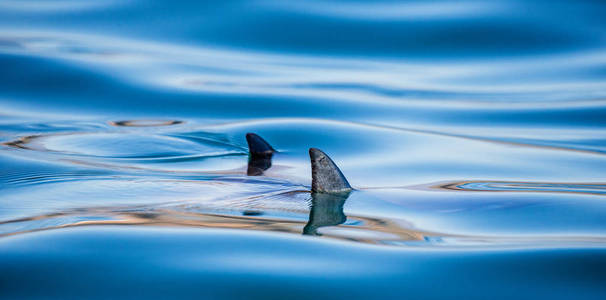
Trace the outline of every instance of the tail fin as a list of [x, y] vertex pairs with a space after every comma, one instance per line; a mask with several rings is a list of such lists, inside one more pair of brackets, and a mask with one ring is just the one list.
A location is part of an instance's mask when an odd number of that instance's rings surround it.
[[246, 138], [249, 148], [249, 153], [253, 156], [264, 156], [269, 155], [274, 153], [275, 151], [265, 140], [256, 134], [252, 133], [247, 133]]
[[312, 169], [312, 192], [335, 193], [342, 193], [351, 191], [352, 189], [350, 185], [345, 177], [336, 165], [330, 158], [330, 157], [320, 150], [316, 148], [310, 148], [309, 151]]

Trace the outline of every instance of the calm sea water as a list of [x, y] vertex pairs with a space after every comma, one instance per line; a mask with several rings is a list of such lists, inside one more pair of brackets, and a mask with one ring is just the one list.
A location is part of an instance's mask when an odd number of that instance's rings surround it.
[[[294, 1], [0, 0], [0, 299], [176, 299], [253, 298], [266, 299], [448, 298], [471, 299], [606, 299], [606, 3], [598, 1]], [[309, 147], [319, 147], [331, 156], [356, 190], [346, 197], [310, 193]], [[247, 176], [246, 132], [256, 132], [276, 148], [271, 167], [261, 176]]]

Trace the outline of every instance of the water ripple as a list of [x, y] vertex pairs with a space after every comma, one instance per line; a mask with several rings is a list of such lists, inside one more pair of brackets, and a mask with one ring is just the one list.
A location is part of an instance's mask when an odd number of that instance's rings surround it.
[[113, 126], [136, 127], [147, 127], [166, 126], [182, 124], [184, 121], [176, 120], [124, 120], [120, 121], [110, 121], [107, 123]]
[[[490, 1], [372, 1], [345, 0], [223, 1], [7, 0], [0, 2], [0, 253], [2, 295], [8, 298], [192, 298], [219, 298], [218, 287], [225, 287], [230, 298], [287, 298], [310, 289], [327, 298], [479, 298], [548, 298], [604, 296], [603, 256], [606, 243], [606, 159], [606, 5], [600, 1], [502, 0]], [[329, 154], [355, 189], [348, 195], [310, 193], [309, 147], [317, 147]], [[278, 150], [259, 172], [250, 172], [246, 133], [257, 133]]]
[[465, 181], [461, 182], [442, 184], [435, 187], [441, 189], [467, 191], [501, 192], [536, 192], [559, 193], [574, 193], [600, 195], [606, 195], [606, 183], [556, 183], [534, 182], [522, 182], [476, 181]]

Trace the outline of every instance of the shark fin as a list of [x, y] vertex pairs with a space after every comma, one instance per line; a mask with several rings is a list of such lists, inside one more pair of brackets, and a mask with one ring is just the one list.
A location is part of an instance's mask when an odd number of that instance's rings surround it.
[[249, 148], [249, 153], [253, 156], [265, 156], [270, 155], [276, 152], [271, 146], [271, 145], [258, 135], [254, 133], [247, 133], [246, 138]]
[[352, 188], [345, 177], [330, 157], [320, 150], [316, 148], [310, 148], [309, 152], [312, 170], [312, 192], [333, 193], [345, 193], [351, 191]]
[[272, 156], [275, 151], [264, 139], [257, 135], [253, 133], [247, 133], [246, 138], [249, 148], [249, 152], [250, 154], [248, 163], [247, 174], [249, 176], [258, 176], [263, 175], [264, 171], [270, 168], [272, 164]]

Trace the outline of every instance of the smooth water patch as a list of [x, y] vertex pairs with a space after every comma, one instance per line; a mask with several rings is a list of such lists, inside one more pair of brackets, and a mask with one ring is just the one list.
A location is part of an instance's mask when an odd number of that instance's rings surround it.
[[[435, 250], [424, 248], [406, 251], [286, 236], [278, 233], [253, 233], [236, 230], [193, 230], [126, 227], [89, 227], [9, 237], [0, 240], [2, 282], [10, 281], [12, 285], [3, 285], [4, 296], [36, 298], [59, 297], [64, 299], [91, 298], [170, 298], [197, 299], [201, 297], [281, 299], [285, 298], [305, 299], [311, 296], [320, 299], [332, 299], [336, 296], [354, 299], [411, 297], [416, 298], [441, 299], [445, 297], [464, 297], [470, 299], [485, 299], [487, 295], [495, 299], [538, 296], [559, 299], [578, 297], [601, 300], [605, 295], [602, 283], [606, 279], [602, 271], [606, 258], [602, 248], [562, 248], [546, 246], [533, 249], [519, 247], [495, 250]], [[526, 266], [522, 272], [518, 265]], [[41, 289], [31, 289], [32, 284]], [[125, 281], [129, 287], [124, 289]]]

